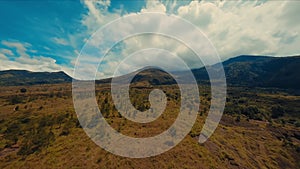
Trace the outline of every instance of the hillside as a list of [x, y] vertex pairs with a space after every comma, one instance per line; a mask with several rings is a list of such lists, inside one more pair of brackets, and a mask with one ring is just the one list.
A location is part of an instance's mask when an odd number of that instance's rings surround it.
[[[198, 144], [198, 137], [208, 113], [210, 102], [209, 86], [200, 86], [201, 100], [201, 108], [193, 128], [183, 141], [171, 150], [157, 156], [139, 159], [121, 157], [108, 152], [96, 145], [86, 134], [79, 123], [73, 106], [71, 84], [40, 85], [26, 86], [27, 92], [20, 92], [21, 86], [0, 87], [0, 168], [109, 168], [146, 168], [153, 169], [157, 168], [166, 169], [173, 168], [200, 169], [223, 168], [234, 169], [275, 168], [295, 169], [300, 167], [300, 120], [299, 116], [300, 106], [300, 96], [295, 96], [281, 91], [271, 92], [264, 89], [234, 88], [229, 87], [225, 113], [217, 129], [205, 144]], [[131, 137], [142, 138], [156, 136], [170, 127], [177, 117], [180, 104], [180, 100], [178, 96], [180, 92], [176, 85], [169, 85], [155, 86], [165, 91], [168, 98], [166, 110], [157, 120], [149, 123], [136, 123], [121, 116], [115, 108], [111, 97], [109, 84], [96, 85], [96, 96], [99, 108], [106, 120], [115, 130]], [[131, 86], [131, 94], [132, 103], [138, 110], [147, 110], [150, 104], [148, 99], [151, 88], [144, 88]]]
[[299, 74], [300, 70], [300, 56], [290, 57], [272, 57], [250, 56], [238, 56], [240, 57], [233, 58], [228, 60], [223, 63], [226, 74], [227, 81], [229, 85], [242, 86], [268, 87], [289, 88], [300, 89], [300, 78]]
[[58, 72], [34, 72], [23, 70], [7, 70], [5, 71], [0, 71], [0, 85], [3, 86], [13, 86], [26, 85], [45, 84], [53, 84], [71, 82], [72, 78], [63, 72], [62, 71]]
[[[227, 84], [229, 86], [256, 87], [269, 87], [287, 89], [300, 89], [300, 77], [298, 73], [300, 72], [300, 56], [288, 57], [277, 57], [257, 56], [243, 55], [224, 61], [223, 63]], [[170, 75], [163, 71], [156, 69], [150, 69], [142, 71], [137, 75], [136, 75], [132, 82], [135, 83], [139, 82], [144, 84], [146, 83], [152, 85], [168, 85], [177, 83]], [[209, 80], [207, 72], [205, 68], [200, 68], [198, 69], [193, 69], [192, 71], [198, 83], [203, 84], [209, 84]], [[185, 71], [181, 72], [174, 72], [180, 78], [184, 78], [186, 73]], [[217, 66], [214, 65], [209, 68], [214, 68]]]
[[[266, 168], [300, 168], [300, 115], [300, 96], [280, 89], [247, 87], [253, 85], [261, 86], [266, 85], [283, 87], [287, 86], [296, 87], [292, 85], [298, 83], [296, 75], [299, 63], [299, 57], [276, 58], [270, 57], [240, 56], [223, 62], [229, 85], [224, 114], [214, 134], [203, 144], [198, 144], [198, 137], [208, 114], [211, 100], [210, 87], [202, 84], [208, 79], [204, 68], [192, 70], [200, 83], [199, 87], [201, 106], [194, 126], [185, 138], [174, 148], [157, 156], [140, 159], [127, 158], [114, 155], [97, 146], [86, 134], [79, 123], [73, 104], [71, 78], [62, 72], [52, 73], [41, 72], [37, 73], [25, 71], [2, 71], [0, 75], [2, 84], [7, 86], [0, 86], [0, 168], [150, 168], [205, 168], [235, 168], [239, 169]], [[143, 138], [156, 136], [170, 127], [178, 117], [178, 112], [180, 108], [180, 91], [173, 78], [164, 71], [157, 69], [147, 69], [140, 72], [133, 78], [129, 93], [131, 101], [135, 108], [142, 111], [148, 110], [150, 106], [149, 94], [154, 88], [163, 90], [167, 97], [167, 103], [165, 111], [155, 121], [148, 123], [137, 123], [123, 117], [115, 107], [111, 96], [110, 79], [99, 81], [95, 86], [95, 92], [98, 106], [106, 120], [115, 130], [130, 137]], [[281, 78], [287, 78], [287, 84], [279, 83]], [[175, 72], [179, 76], [184, 76], [184, 72]], [[25, 84], [29, 86], [9, 86], [7, 85], [18, 85]], [[127, 74], [117, 78], [127, 78]], [[233, 85], [245, 85], [246, 87], [238, 87]], [[90, 120], [91, 125], [98, 121]]]

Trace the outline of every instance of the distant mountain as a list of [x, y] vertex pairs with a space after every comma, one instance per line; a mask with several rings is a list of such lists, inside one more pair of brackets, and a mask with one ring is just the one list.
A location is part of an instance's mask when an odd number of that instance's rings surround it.
[[[286, 57], [277, 57], [257, 56], [253, 56], [243, 55], [228, 60], [223, 63], [224, 68], [228, 85], [240, 86], [259, 87], [268, 87], [287, 88], [300, 89], [300, 56]], [[198, 69], [197, 71], [202, 71], [204, 70]], [[201, 77], [197, 77], [197, 79], [201, 79]]]
[[63, 72], [62, 71], [58, 72], [34, 72], [23, 70], [7, 70], [3, 71], [0, 71], [0, 85], [3, 86], [11, 86], [26, 85], [45, 84], [49, 84], [62, 83], [71, 82], [72, 78]]
[[[300, 56], [286, 57], [253, 56], [247, 55], [244, 55], [229, 59], [223, 62], [226, 77], [227, 85], [230, 86], [263, 87], [271, 87], [289, 89], [300, 89]], [[9, 70], [7, 71], [0, 71], [0, 85], [22, 85], [45, 84], [49, 84], [71, 82], [72, 78], [67, 75], [63, 72], [56, 72], [52, 73], [46, 72], [32, 72], [20, 70]], [[142, 86], [153, 85], [165, 85], [176, 84], [176, 81], [167, 73], [158, 69], [151, 68], [143, 70], [134, 77], [132, 81], [133, 84]], [[192, 71], [198, 83], [203, 84], [209, 84], [209, 78], [206, 69], [204, 68], [193, 69]], [[182, 79], [186, 77], [186, 71], [179, 72], [173, 72], [177, 77]], [[96, 83], [110, 83], [112, 79], [108, 78], [109, 79], [97, 80]], [[123, 75], [125, 76], [116, 77], [120, 79], [125, 78], [129, 75]], [[213, 69], [217, 66], [213, 65], [209, 67]]]
[[[258, 87], [270, 87], [292, 89], [300, 89], [300, 56], [286, 57], [253, 56], [247, 55], [243, 55], [224, 61], [223, 64], [224, 69], [228, 86], [235, 86]], [[176, 82], [169, 74], [163, 71], [156, 69], [150, 69], [141, 71], [131, 82], [136, 83], [154, 85], [160, 84], [162, 85], [175, 84]], [[205, 68], [193, 69], [192, 71], [198, 83], [205, 84], [209, 84], [209, 80], [207, 72]], [[183, 71], [181, 72], [173, 72], [180, 78], [184, 78], [187, 72]], [[209, 67], [212, 69], [216, 68], [216, 64]]]
[[[163, 85], [176, 84], [176, 82], [171, 75], [170, 75], [166, 72], [162, 70], [151, 67], [146, 67], [141, 70], [132, 78], [131, 83], [132, 84], [133, 84], [136, 86], [143, 86], [145, 87], [151, 85]], [[129, 76], [132, 77], [132, 73], [121, 76], [115, 78], [118, 78], [114, 81], [117, 82], [124, 82], [124, 80], [129, 78]], [[97, 83], [109, 83], [111, 82], [111, 78], [107, 78], [109, 79], [97, 80]]]

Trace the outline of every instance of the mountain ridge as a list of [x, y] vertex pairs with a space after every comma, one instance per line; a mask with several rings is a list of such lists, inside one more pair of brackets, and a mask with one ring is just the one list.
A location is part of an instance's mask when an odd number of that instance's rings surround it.
[[67, 83], [72, 81], [72, 78], [62, 71], [54, 72], [34, 72], [26, 70], [17, 70], [13, 69], [15, 70], [8, 70], [0, 71], [0, 85], [3, 86], [15, 86], [26, 85], [45, 84], [46, 84]]
[[[222, 62], [224, 69], [228, 86], [262, 87], [269, 87], [293, 89], [300, 89], [300, 76], [298, 76], [298, 72], [300, 72], [300, 56], [279, 57], [251, 55], [241, 55]], [[8, 70], [4, 71], [0, 71], [0, 85], [5, 86], [16, 85], [14, 86], [22, 85], [45, 84], [64, 83], [68, 83], [72, 81], [72, 78], [62, 71], [58, 72], [32, 72], [24, 70]], [[132, 83], [139, 83], [145, 85], [167, 85], [176, 84], [176, 81], [168, 73], [158, 69], [146, 69], [148, 70], [143, 70], [133, 78]], [[193, 69], [191, 70], [199, 84], [209, 84], [209, 78], [205, 67]], [[96, 80], [96, 83], [111, 83], [111, 77], [106, 79]], [[180, 77], [184, 77], [187, 72], [185, 71], [175, 73]], [[124, 75], [116, 78], [123, 78], [128, 75]], [[208, 67], [214, 68], [216, 64]]]

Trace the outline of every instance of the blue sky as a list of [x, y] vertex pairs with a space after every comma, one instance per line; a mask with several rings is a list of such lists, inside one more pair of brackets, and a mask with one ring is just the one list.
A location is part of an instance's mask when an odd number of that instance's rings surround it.
[[[158, 1], [136, 1], [106, 0], [104, 1], [31, 1], [27, 2], [23, 1], [0, 1], [0, 70], [13, 69], [25, 69], [35, 71], [64, 71], [70, 75], [72, 75], [74, 64], [79, 53], [89, 37], [98, 29], [117, 18], [128, 15], [133, 14], [137, 15], [146, 12], [158, 12], [177, 15], [193, 23], [203, 31], [215, 46], [222, 60], [239, 55], [246, 54], [284, 56], [300, 54], [300, 38], [299, 34], [300, 26], [300, 20], [298, 16], [298, 11], [300, 11], [300, 3], [296, 1], [272, 1], [245, 2], [243, 1], [236, 2], [232, 1]], [[117, 54], [121, 55], [129, 52], [125, 48], [129, 45], [137, 45], [128, 40], [117, 50]], [[139, 39], [139, 45], [150, 39]], [[109, 69], [109, 61], [107, 61], [106, 69]]]

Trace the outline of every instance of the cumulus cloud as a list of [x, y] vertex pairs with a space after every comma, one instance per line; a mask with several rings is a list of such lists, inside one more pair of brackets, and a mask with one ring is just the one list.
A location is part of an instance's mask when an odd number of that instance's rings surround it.
[[158, 1], [147, 1], [146, 6], [145, 8], [141, 9], [141, 12], [161, 12], [165, 13], [166, 12], [166, 8], [165, 5]]
[[[300, 53], [298, 46], [300, 42], [299, 34], [300, 24], [297, 14], [300, 9], [300, 3], [293, 1], [269, 1], [265, 2], [259, 1], [193, 1], [183, 4], [178, 1], [147, 1], [145, 7], [141, 9], [139, 13], [133, 13], [125, 14], [125, 16], [136, 15], [140, 15], [147, 12], [157, 12], [177, 15], [187, 20], [199, 28], [213, 44], [218, 52], [222, 60], [239, 55], [247, 54], [260, 55], [286, 56]], [[118, 46], [117, 52], [112, 52], [104, 59], [106, 64], [101, 70], [101, 75], [110, 75], [118, 62], [137, 50], [152, 47], [165, 49], [175, 53], [185, 59], [192, 68], [201, 66], [195, 63], [192, 57], [192, 53], [184, 45], [180, 44], [173, 39], [165, 39], [165, 37], [150, 36], [146, 35], [144, 36], [132, 37], [125, 40]], [[98, 8], [95, 2], [91, 1], [85, 4], [89, 10], [88, 15], [84, 18], [83, 23], [94, 31], [104, 25], [109, 20], [120, 17], [119, 13], [112, 14], [106, 10], [110, 3], [102, 3]], [[137, 28], [133, 27], [129, 24], [124, 23], [117, 26], [109, 32], [94, 39], [95, 46], [103, 44], [107, 37], [112, 39], [120, 34], [130, 32]], [[132, 21], [132, 23], [142, 23], [147, 26], [152, 27], [157, 27], [157, 29], [165, 29], [169, 23], [162, 23], [158, 20], [154, 21], [148, 18], [146, 18], [136, 21]], [[190, 36], [192, 42], [194, 32], [186, 32], [178, 26], [172, 29], [187, 34], [186, 36]], [[98, 24], [89, 22], [96, 19]], [[99, 53], [95, 53], [95, 57], [99, 57]], [[106, 50], [106, 48], [99, 48], [99, 50]]]
[[194, 1], [189, 4], [178, 8], [178, 15], [190, 21], [201, 29], [211, 40], [220, 54], [224, 59], [244, 54], [269, 55], [283, 56], [295, 54], [300, 52], [299, 48], [288, 49], [287, 46], [292, 46], [300, 43], [298, 30], [300, 30], [300, 24], [299, 19], [295, 17], [295, 13], [300, 10], [300, 3], [293, 1], [269, 1], [265, 2], [255, 1], [236, 1], [210, 2], [202, 1], [200, 2]]
[[[163, 49], [173, 54], [175, 57], [180, 58], [185, 61], [188, 66], [194, 68], [203, 66], [202, 62], [199, 61], [196, 56], [186, 45], [179, 42], [171, 37], [163, 36], [161, 35], [149, 34], [147, 35], [134, 36], [125, 40], [118, 46], [116, 46], [107, 54], [102, 63], [104, 63], [99, 71], [101, 71], [107, 76], [112, 76], [115, 70], [114, 70], [118, 65], [120, 63], [127, 59], [131, 55], [136, 52], [141, 51], [145, 49], [156, 49], [158, 50]], [[160, 56], [158, 60], [158, 55], [154, 56], [153, 53], [147, 53], [143, 52], [139, 54], [141, 58], [135, 57], [133, 61], [131, 58], [132, 64], [126, 63], [128, 70], [126, 70], [123, 67], [123, 74], [127, 74], [129, 70], [134, 71], [138, 69], [133, 70], [134, 65], [141, 65], [147, 62], [155, 63], [150, 60], [154, 60], [162, 62], [169, 66], [169, 71], [176, 70], [182, 70], [182, 67], [176, 66], [177, 60], [173, 60], [167, 57], [166, 53], [160, 53]], [[114, 62], [113, 66], [109, 63]], [[123, 50], [117, 50], [121, 48]], [[131, 67], [127, 65], [132, 65]]]

